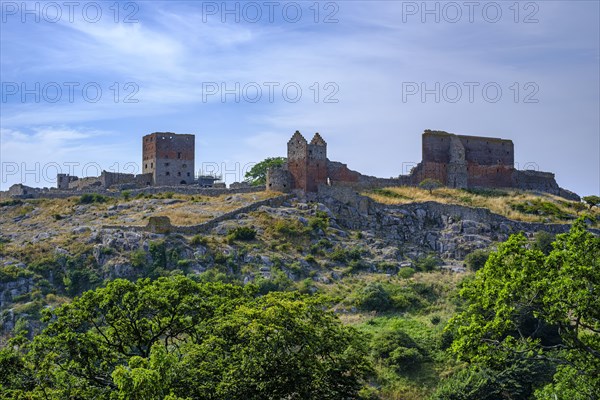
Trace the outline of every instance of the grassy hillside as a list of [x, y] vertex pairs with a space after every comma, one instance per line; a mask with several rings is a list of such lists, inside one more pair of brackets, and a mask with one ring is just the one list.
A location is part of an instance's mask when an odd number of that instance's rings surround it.
[[513, 190], [479, 189], [465, 190], [461, 189], [441, 188], [435, 189], [431, 193], [427, 190], [414, 187], [391, 187], [368, 191], [363, 194], [382, 204], [405, 204], [415, 202], [432, 201], [447, 204], [454, 204], [466, 206], [486, 208], [495, 213], [517, 221], [551, 223], [570, 223], [584, 213], [591, 215], [593, 220], [597, 222], [600, 211], [596, 206], [590, 210], [583, 202], [570, 201], [563, 198], [545, 193], [535, 193]]
[[[329, 210], [320, 204], [295, 201], [283, 207], [265, 207], [222, 223], [207, 235], [162, 235], [102, 229], [102, 225], [142, 225], [150, 215], [166, 215], [177, 225], [194, 224], [275, 194], [257, 193], [209, 198], [168, 193], [148, 197], [112, 199], [94, 196], [57, 200], [22, 200], [0, 203], [0, 291], [2, 303], [0, 322], [4, 330], [0, 342], [4, 349], [13, 338], [33, 337], [41, 332], [47, 322], [42, 322], [43, 311], [70, 303], [86, 291], [102, 287], [116, 278], [129, 279], [186, 276], [197, 282], [222, 282], [240, 286], [255, 285], [259, 297], [274, 292], [295, 292], [309, 297], [324, 296], [328, 306], [344, 324], [357, 329], [366, 348], [372, 373], [361, 393], [363, 399], [412, 400], [433, 397], [438, 387], [466, 368], [448, 350], [454, 336], [444, 330], [449, 320], [465, 307], [458, 295], [460, 287], [475, 276], [474, 272], [454, 273], [440, 267], [441, 261], [428, 249], [422, 251], [423, 258], [410, 259], [403, 251], [402, 244], [383, 241], [372, 232], [342, 229]], [[586, 213], [597, 221], [600, 213], [553, 196], [503, 191], [473, 191], [438, 189], [431, 192], [415, 188], [386, 188], [365, 193], [377, 202], [388, 204], [433, 201], [485, 208], [513, 219], [528, 221], [570, 223], [579, 214]], [[537, 246], [532, 237], [532, 249]]]

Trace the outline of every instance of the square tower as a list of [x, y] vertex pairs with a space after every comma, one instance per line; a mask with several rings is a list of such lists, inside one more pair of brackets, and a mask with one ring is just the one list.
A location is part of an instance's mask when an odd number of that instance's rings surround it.
[[288, 142], [288, 170], [291, 176], [293, 189], [300, 189], [309, 192], [316, 192], [319, 184], [323, 184], [327, 182], [328, 173], [326, 149], [326, 143], [317, 132], [309, 144], [299, 131], [296, 131], [292, 137]]
[[152, 174], [154, 186], [171, 186], [183, 184], [189, 184], [194, 182], [195, 138], [194, 134], [177, 134], [169, 132], [156, 132], [143, 137], [143, 174], [149, 173]]

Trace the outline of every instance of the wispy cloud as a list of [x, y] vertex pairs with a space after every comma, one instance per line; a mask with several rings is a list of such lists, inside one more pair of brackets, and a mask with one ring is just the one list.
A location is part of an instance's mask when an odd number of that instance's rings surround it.
[[[465, 9], [459, 23], [421, 21], [421, 15], [404, 15], [406, 2], [338, 2], [337, 23], [323, 24], [323, 7], [317, 24], [306, 4], [302, 21], [290, 24], [279, 17], [273, 22], [221, 22], [218, 15], [204, 22], [200, 2], [140, 2], [136, 23], [114, 23], [110, 17], [93, 24], [80, 19], [55, 23], [3, 23], [1, 68], [4, 82], [42, 82], [96, 82], [104, 93], [97, 102], [87, 102], [79, 92], [73, 102], [33, 102], [30, 95], [24, 103], [17, 94], [2, 104], [2, 160], [66, 159], [90, 153], [105, 160], [138, 161], [139, 136], [157, 130], [171, 130], [198, 134], [199, 162], [225, 160], [248, 162], [274, 155], [284, 155], [288, 136], [297, 128], [309, 135], [318, 130], [325, 135], [331, 156], [369, 174], [388, 176], [402, 173], [402, 163], [420, 159], [420, 132], [427, 128], [511, 138], [517, 146], [517, 156], [557, 173], [561, 184], [584, 193], [600, 191], [598, 132], [599, 5], [594, 2], [538, 2], [537, 23], [523, 24], [527, 10], [521, 8], [517, 24], [507, 5], [499, 23], [488, 23], [477, 10], [474, 24], [466, 20]], [[453, 82], [464, 88], [463, 97], [456, 103], [419, 93], [406, 100], [404, 86], [409, 81], [430, 89]], [[222, 85], [230, 91], [255, 83], [263, 89], [262, 101], [251, 103], [240, 93], [221, 96]], [[492, 81], [503, 89], [501, 102], [488, 102], [482, 97], [481, 88]], [[288, 101], [280, 90], [288, 82], [302, 87], [302, 98], [296, 103]], [[528, 82], [536, 83], [538, 103], [524, 104]], [[136, 103], [124, 103], [127, 83], [137, 84]], [[464, 82], [478, 82], [475, 101], [469, 101]], [[217, 83], [219, 92], [207, 97], [206, 84]], [[265, 82], [278, 82], [272, 102]], [[579, 155], [565, 163], [562, 154], [575, 152]], [[335, 104], [323, 101], [334, 92]], [[334, 91], [325, 87], [328, 82], [337, 85]], [[115, 102], [115, 82], [119, 91]]]

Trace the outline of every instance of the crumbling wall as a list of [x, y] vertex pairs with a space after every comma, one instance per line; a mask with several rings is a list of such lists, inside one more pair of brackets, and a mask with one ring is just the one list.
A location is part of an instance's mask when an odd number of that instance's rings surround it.
[[106, 171], [102, 171], [102, 172], [99, 178], [104, 188], [107, 188], [114, 185], [129, 184], [134, 183], [137, 177], [133, 174], [119, 173], [110, 172]]
[[454, 188], [468, 188], [468, 174], [466, 158], [466, 150], [459, 138], [455, 136], [450, 136], [449, 157], [449, 161], [447, 169], [447, 177], [446, 186]]
[[84, 190], [94, 188], [104, 188], [104, 186], [100, 178], [101, 177], [83, 177], [85, 178], [80, 178], [69, 183], [69, 189], [74, 190]]
[[347, 165], [339, 162], [330, 161], [329, 160], [327, 164], [328, 168], [328, 176], [331, 184], [334, 184], [342, 182], [359, 182], [362, 175], [356, 171], [350, 170]]
[[79, 179], [78, 177], [69, 175], [70, 174], [57, 174], [57, 188], [63, 190], [67, 190], [69, 189], [69, 185], [70, 183]]
[[502, 165], [510, 167], [514, 167], [514, 146], [511, 140], [495, 138], [458, 135], [457, 138], [459, 138], [465, 150], [465, 158], [468, 163], [483, 165]]
[[287, 168], [287, 164], [282, 166], [274, 167], [269, 168], [267, 172], [266, 183], [267, 190], [282, 192], [289, 192], [292, 188], [292, 178], [290, 173]]

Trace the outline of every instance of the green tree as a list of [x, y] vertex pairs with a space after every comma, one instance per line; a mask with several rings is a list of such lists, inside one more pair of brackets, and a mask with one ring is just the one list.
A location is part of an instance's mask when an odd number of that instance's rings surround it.
[[[284, 398], [323, 399], [355, 399], [369, 368], [362, 338], [354, 329], [344, 326], [333, 313], [325, 311], [323, 299], [292, 293], [272, 293], [259, 297], [253, 284], [245, 287], [216, 283], [198, 283], [182, 275], [154, 280], [143, 279], [135, 283], [124, 280], [115, 280], [103, 288], [87, 292], [70, 303], [47, 312], [48, 327], [32, 341], [28, 355], [23, 359], [10, 352], [0, 353], [0, 366], [5, 366], [0, 374], [2, 389], [15, 398], [78, 399], [280, 399]], [[22, 386], [33, 379], [36, 385]]]
[[269, 168], [274, 167], [282, 166], [288, 160], [283, 157], [271, 157], [273, 158], [268, 158], [254, 165], [245, 175], [245, 180], [253, 185], [262, 185], [266, 184], [266, 178], [267, 172]]
[[477, 272], [475, 279], [466, 282], [460, 294], [469, 303], [464, 311], [452, 319], [448, 327], [456, 333], [452, 348], [459, 358], [502, 371], [510, 359], [530, 362], [549, 361], [558, 368], [550, 382], [537, 382], [541, 387], [537, 392], [538, 398], [575, 399], [599, 398], [600, 392], [600, 299], [598, 292], [600, 286], [600, 238], [587, 231], [583, 218], [574, 223], [569, 233], [558, 235], [552, 251], [547, 255], [536, 248], [532, 248], [523, 234], [513, 235], [494, 252], [490, 256], [484, 268]]
[[534, 244], [533, 242], [534, 247], [541, 251], [547, 256], [552, 250], [552, 244], [555, 240], [555, 235], [551, 233], [544, 231], [539, 231], [535, 233], [534, 240]]
[[477, 249], [470, 253], [465, 257], [465, 263], [470, 270], [474, 271], [478, 271], [479, 269], [483, 268], [489, 256], [489, 251], [482, 249]]
[[440, 181], [435, 179], [427, 178], [420, 182], [418, 186], [423, 189], [428, 190], [431, 195], [433, 191], [433, 190], [442, 187], [443, 185]]
[[592, 195], [588, 196], [586, 196], [582, 198], [583, 201], [588, 204], [588, 205], [591, 210], [594, 206], [599, 207], [600, 207], [600, 196]]

